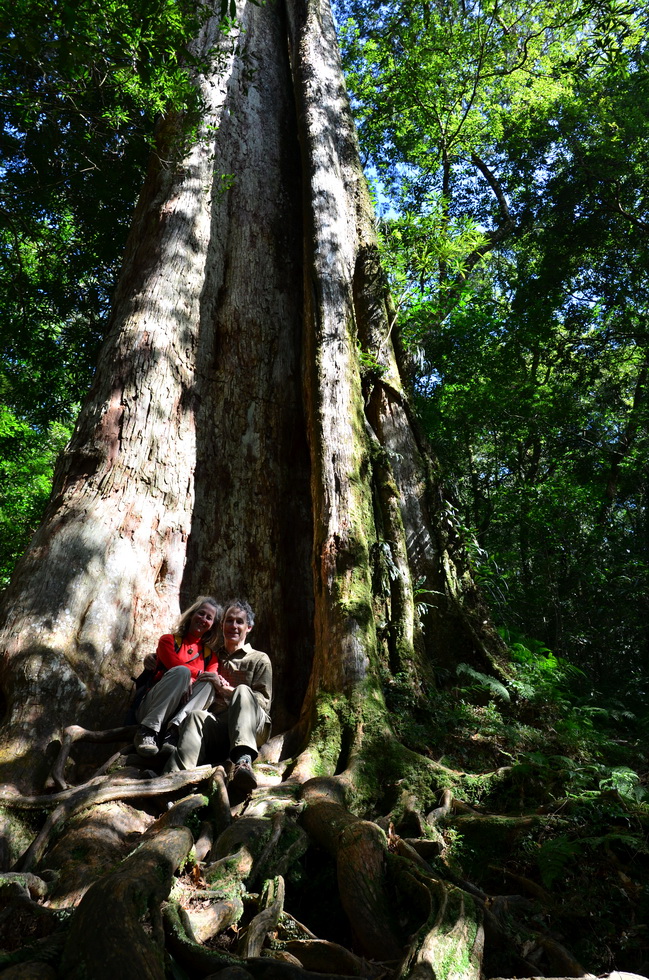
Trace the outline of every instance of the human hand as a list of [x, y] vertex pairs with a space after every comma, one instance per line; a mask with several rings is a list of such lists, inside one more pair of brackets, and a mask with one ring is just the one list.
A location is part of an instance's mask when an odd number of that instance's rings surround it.
[[214, 672], [206, 672], [204, 671], [199, 674], [196, 681], [208, 681], [219, 691], [223, 694], [232, 693], [234, 689], [227, 681], [218, 674]]
[[155, 654], [150, 653], [145, 656], [143, 661], [143, 665], [144, 669], [151, 670], [155, 670], [157, 662], [157, 658]]

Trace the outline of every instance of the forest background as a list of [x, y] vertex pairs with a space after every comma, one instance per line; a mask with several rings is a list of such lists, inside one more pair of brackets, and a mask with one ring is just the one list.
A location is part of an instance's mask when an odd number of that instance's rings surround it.
[[[393, 327], [409, 350], [413, 390], [451, 499], [448, 515], [470, 542], [475, 571], [519, 669], [512, 688], [544, 711], [555, 745], [520, 741], [517, 763], [576, 791], [608, 788], [640, 803], [645, 798], [646, 760], [642, 753], [648, 677], [647, 266], [649, 132], [646, 9], [623, 3], [351, 3], [336, 6], [344, 60], [365, 165], [375, 192], [383, 249], [397, 314]], [[0, 567], [4, 585], [38, 524], [48, 496], [55, 456], [65, 444], [90, 383], [133, 210], [151, 147], [155, 119], [171, 105], [186, 112], [188, 141], [201, 109], [188, 79], [184, 41], [195, 33], [201, 10], [179, 2], [42, 4], [27, 1], [12, 4], [10, 22], [22, 24], [2, 50], [0, 247], [2, 251], [0, 327]], [[510, 695], [501, 684], [466, 668], [461, 682], [492, 696], [480, 732], [510, 751], [498, 705]], [[548, 884], [569, 858], [569, 843], [546, 867]], [[366, 356], [366, 373], [380, 369]], [[638, 932], [627, 942], [645, 947]]]
[[[376, 194], [385, 263], [397, 309], [395, 327], [408, 348], [417, 403], [453, 501], [453, 520], [465, 529], [479, 580], [510, 643], [560, 659], [583, 695], [638, 712], [646, 702], [649, 646], [647, 412], [648, 59], [645, 10], [622, 2], [531, 4], [369, 3], [352, 0], [337, 5], [344, 61], [367, 172]], [[43, 515], [56, 455], [65, 444], [91, 380], [131, 217], [149, 153], [155, 118], [170, 104], [200, 112], [179, 53], [200, 16], [194, 4], [150, 2], [44, 6], [23, 0], [7, 22], [24, 26], [2, 49], [0, 393], [0, 584], [5, 585]]]

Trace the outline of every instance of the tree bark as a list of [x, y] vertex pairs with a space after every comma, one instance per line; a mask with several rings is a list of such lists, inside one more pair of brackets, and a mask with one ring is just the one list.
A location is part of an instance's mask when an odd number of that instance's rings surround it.
[[[1, 643], [0, 689], [6, 702], [0, 754], [0, 779], [28, 790], [41, 784], [62, 729], [72, 722], [93, 729], [121, 722], [130, 675], [178, 610], [198, 593], [246, 594], [259, 614], [253, 642], [272, 655], [275, 677], [274, 725], [280, 732], [299, 720], [293, 745], [305, 750], [296, 771], [300, 779], [319, 771], [353, 771], [371, 731], [374, 742], [391, 737], [382, 691], [385, 675], [404, 675], [423, 704], [434, 682], [434, 667], [469, 659], [496, 671], [501, 650], [473, 584], [450, 509], [446, 507], [402, 381], [392, 337], [394, 323], [379, 264], [371, 205], [361, 167], [328, 0], [289, 0], [268, 6], [241, 3], [237, 53], [213, 17], [195, 44], [198, 52], [219, 48], [218, 70], [197, 79], [207, 107], [200, 139], [183, 159], [175, 158], [175, 120], [166, 121], [138, 206], [95, 384], [59, 466], [48, 512], [6, 595]], [[417, 581], [432, 599], [423, 618], [415, 600]], [[377, 367], [362, 378], [359, 348]]]
[[[183, 827], [163, 831], [140, 848], [112, 874], [105, 876], [89, 889], [75, 912], [63, 955], [60, 973], [71, 979], [92, 976], [98, 979], [115, 977], [163, 980], [166, 974], [163, 961], [162, 926], [158, 920], [160, 903], [167, 897], [171, 886], [173, 873], [186, 857], [192, 844], [192, 835]], [[144, 915], [150, 916], [150, 930], [146, 929], [141, 920]]]

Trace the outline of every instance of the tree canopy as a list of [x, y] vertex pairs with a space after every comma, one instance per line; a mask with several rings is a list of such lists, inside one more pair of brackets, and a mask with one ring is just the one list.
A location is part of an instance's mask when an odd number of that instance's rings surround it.
[[386, 261], [397, 303], [399, 328], [410, 353], [420, 408], [445, 474], [456, 489], [459, 521], [475, 536], [475, 558], [501, 624], [513, 635], [531, 636], [586, 669], [592, 684], [610, 689], [610, 670], [623, 661], [627, 668], [614, 682], [619, 695], [644, 694], [647, 663], [646, 365], [647, 161], [649, 137], [646, 11], [625, 3], [506, 4], [496, 3], [364, 4], [340, 4], [344, 59], [365, 159], [376, 182]]

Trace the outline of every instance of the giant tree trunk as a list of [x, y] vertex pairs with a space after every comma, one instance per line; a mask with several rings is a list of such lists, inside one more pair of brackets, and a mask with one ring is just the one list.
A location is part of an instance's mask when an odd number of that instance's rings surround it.
[[[331, 14], [326, 0], [293, 0], [261, 7], [243, 4], [238, 48], [220, 34], [216, 17], [205, 26], [196, 50], [220, 49], [214, 72], [198, 80], [207, 105], [201, 137], [183, 160], [174, 158], [177, 124], [167, 120], [136, 212], [108, 333], [93, 388], [59, 466], [46, 518], [16, 573], [5, 600], [0, 685], [5, 705], [0, 780], [28, 788], [38, 785], [62, 727], [73, 722], [95, 729], [120, 724], [132, 671], [180, 608], [202, 592], [223, 598], [243, 592], [259, 613], [254, 645], [269, 651], [275, 666], [275, 732], [293, 727], [292, 749], [305, 748], [328, 694], [336, 698], [328, 765], [339, 772], [360, 752], [360, 730], [390, 737], [379, 684], [382, 672], [410, 674], [414, 690], [431, 683], [434, 664], [471, 660], [492, 665], [500, 647], [487, 626], [460, 547], [407, 401], [392, 341], [394, 331], [378, 260], [372, 215], [343, 82]], [[415, 611], [412, 582], [423, 579], [434, 600], [424, 634]], [[315, 761], [307, 750], [299, 772], [309, 776]], [[371, 367], [361, 378], [360, 348]]]

